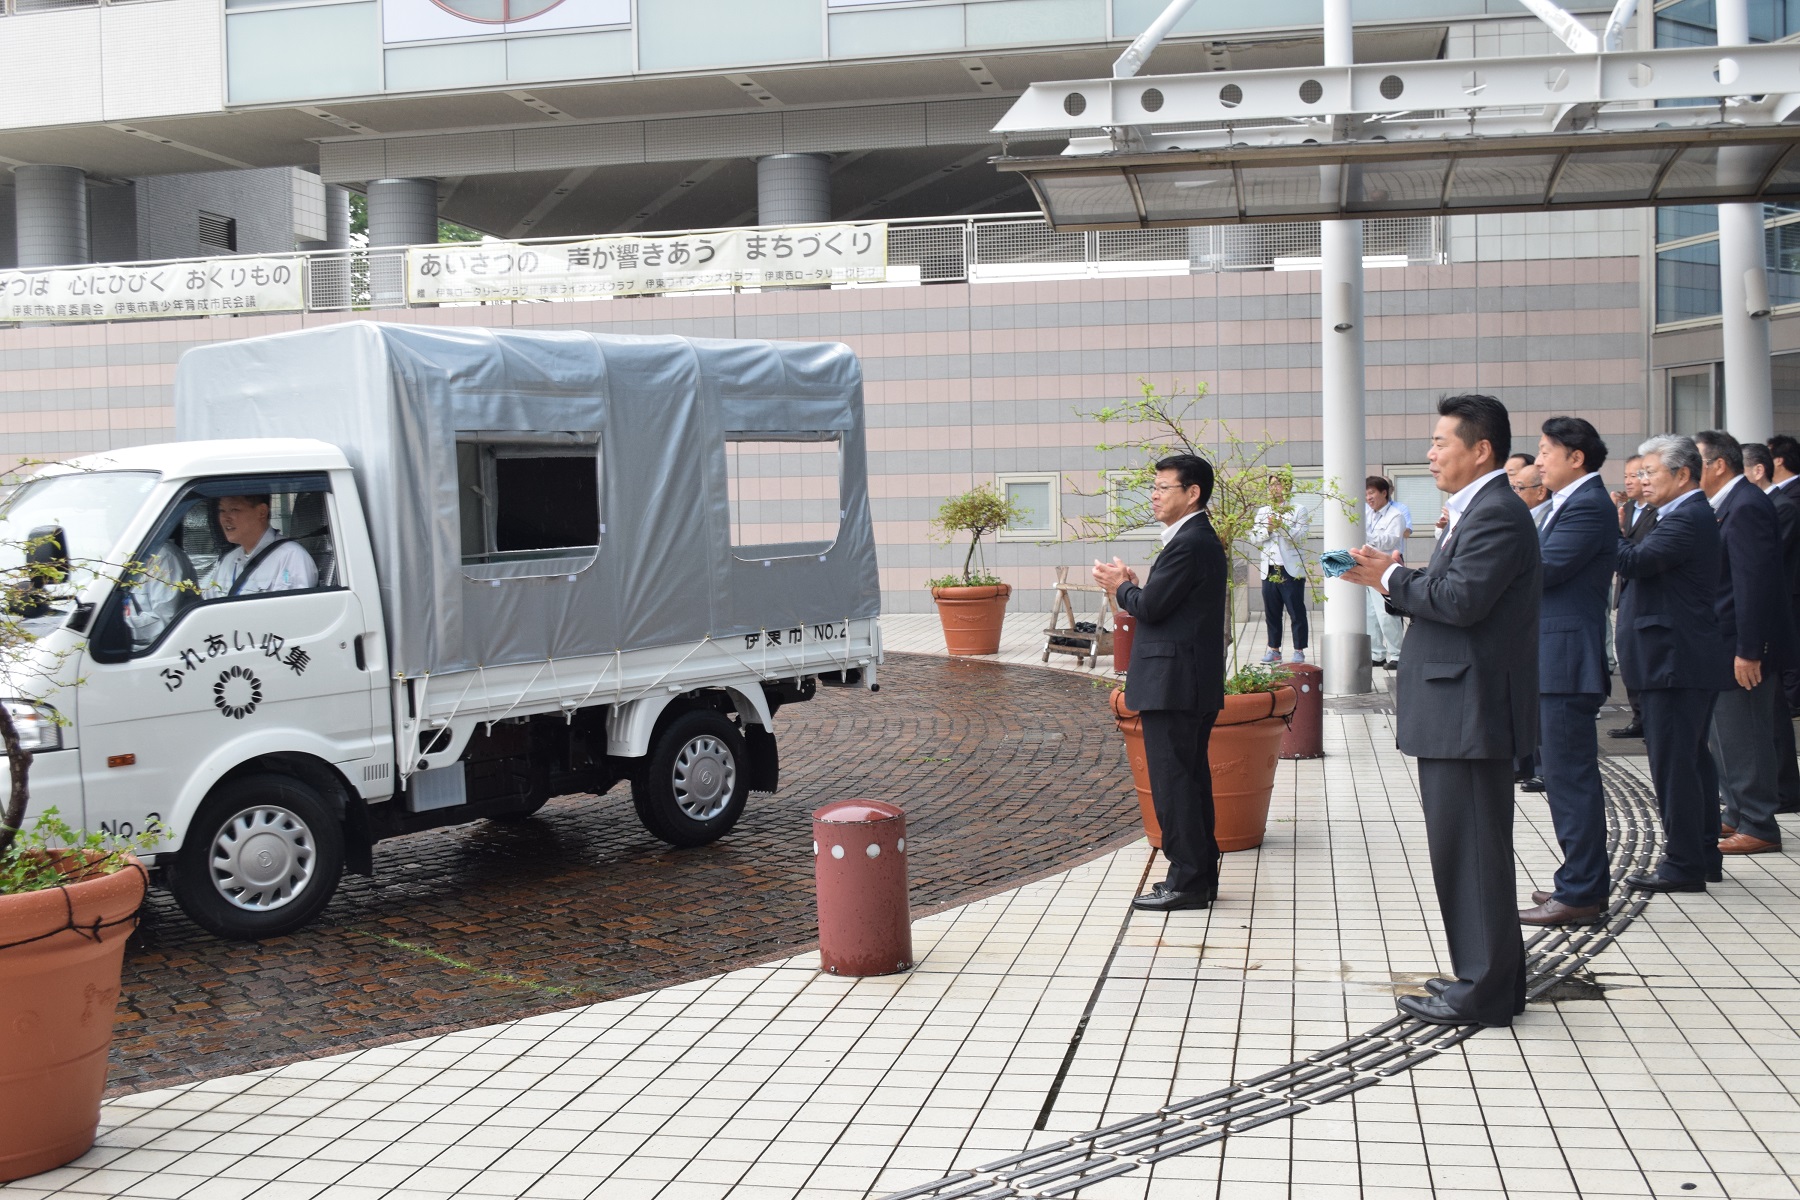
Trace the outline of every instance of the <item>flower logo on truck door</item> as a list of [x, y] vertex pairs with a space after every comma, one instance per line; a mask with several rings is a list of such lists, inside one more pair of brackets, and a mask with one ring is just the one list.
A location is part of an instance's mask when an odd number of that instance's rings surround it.
[[242, 719], [254, 712], [263, 697], [261, 681], [246, 667], [240, 665], [231, 667], [221, 673], [213, 688], [215, 706], [225, 715], [234, 719]]

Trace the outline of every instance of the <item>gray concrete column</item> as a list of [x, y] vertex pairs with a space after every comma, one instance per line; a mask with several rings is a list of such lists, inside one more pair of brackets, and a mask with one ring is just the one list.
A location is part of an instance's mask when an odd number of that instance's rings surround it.
[[[1361, 546], [1367, 540], [1361, 525], [1363, 482], [1366, 474], [1363, 228], [1361, 221], [1334, 220], [1321, 223], [1321, 301], [1323, 474], [1326, 484], [1344, 497], [1343, 505], [1328, 497], [1324, 505], [1324, 546], [1333, 549]], [[1324, 624], [1320, 660], [1327, 695], [1363, 694], [1373, 690], [1364, 588], [1329, 578], [1324, 585]], [[1353, 58], [1350, 0], [1324, 0], [1324, 59], [1326, 67], [1351, 65]], [[1340, 167], [1321, 167], [1321, 198], [1335, 204], [1340, 193]]]
[[48, 165], [15, 166], [15, 224], [19, 267], [41, 267], [87, 263], [90, 259], [87, 192], [86, 178], [79, 168]]
[[[1760, 203], [1722, 205], [1718, 207], [1724, 370], [1725, 428], [1741, 441], [1764, 441], [1773, 434], [1771, 342], [1768, 315], [1764, 209]], [[1721, 47], [1746, 45], [1750, 42], [1747, 0], [1717, 0], [1718, 43]], [[1753, 164], [1734, 164], [1745, 156], [1728, 148], [1720, 150], [1721, 174], [1760, 172]]]
[[437, 183], [429, 179], [381, 179], [370, 182], [367, 189], [368, 234], [370, 246], [399, 246], [434, 243], [438, 240], [437, 223]]
[[831, 219], [829, 157], [821, 154], [792, 153], [772, 155], [757, 160], [758, 208], [758, 225], [825, 223]]

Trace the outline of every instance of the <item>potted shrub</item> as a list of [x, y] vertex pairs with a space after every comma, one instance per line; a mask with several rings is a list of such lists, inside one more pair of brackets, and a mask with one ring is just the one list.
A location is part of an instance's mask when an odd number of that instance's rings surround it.
[[84, 560], [72, 573], [63, 528], [49, 525], [25, 532], [6, 528], [6, 513], [0, 516], [0, 698], [0, 742], [4, 745], [7, 792], [0, 819], [0, 1182], [23, 1178], [67, 1163], [89, 1150], [97, 1131], [126, 941], [145, 893], [146, 875], [131, 850], [158, 840], [153, 830], [132, 844], [72, 829], [50, 808], [25, 828], [33, 753], [61, 745], [55, 711], [35, 702], [61, 673], [57, 657], [32, 650], [38, 633], [60, 627], [75, 608], [71, 575], [120, 577]]
[[[1243, 662], [1236, 624], [1238, 577], [1255, 580], [1258, 557], [1247, 541], [1258, 508], [1269, 501], [1271, 479], [1281, 479], [1289, 496], [1307, 493], [1323, 494], [1329, 502], [1346, 503], [1325, 481], [1295, 478], [1291, 465], [1272, 461], [1282, 444], [1266, 436], [1249, 442], [1200, 411], [1207, 390], [1202, 384], [1188, 397], [1178, 388], [1165, 396], [1140, 379], [1141, 397], [1082, 415], [1122, 434], [1098, 446], [1101, 451], [1129, 450], [1134, 466], [1110, 473], [1116, 492], [1071, 490], [1079, 495], [1108, 497], [1105, 515], [1078, 518], [1078, 538], [1110, 541], [1150, 523], [1148, 495], [1156, 460], [1177, 453], [1199, 454], [1213, 464], [1216, 481], [1206, 511], [1225, 549], [1228, 567], [1224, 636], [1228, 663], [1224, 707], [1216, 719], [1208, 745], [1215, 804], [1215, 833], [1222, 851], [1253, 848], [1263, 841], [1281, 740], [1298, 698], [1282, 666]], [[1110, 702], [1115, 721], [1125, 736], [1146, 835], [1160, 847], [1138, 715], [1124, 706], [1122, 689], [1114, 688]], [[1318, 588], [1317, 564], [1308, 564], [1309, 581]], [[1120, 495], [1141, 497], [1121, 503]]]
[[932, 579], [927, 583], [938, 609], [948, 652], [953, 655], [990, 655], [998, 652], [1006, 606], [1011, 593], [1010, 586], [988, 572], [981, 551], [981, 539], [1024, 515], [1016, 504], [986, 483], [943, 502], [931, 524], [939, 539], [948, 544], [959, 534], [967, 534], [971, 541], [960, 573]]

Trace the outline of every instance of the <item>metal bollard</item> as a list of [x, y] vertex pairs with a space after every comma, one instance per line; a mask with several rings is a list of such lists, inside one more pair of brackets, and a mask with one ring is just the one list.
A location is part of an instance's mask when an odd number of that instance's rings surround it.
[[1321, 667], [1310, 663], [1294, 663], [1289, 666], [1289, 681], [1298, 693], [1296, 707], [1282, 739], [1279, 755], [1281, 759], [1306, 759], [1323, 757], [1322, 738], [1323, 696]]
[[913, 966], [906, 863], [906, 832], [904, 812], [895, 806], [878, 800], [835, 801], [812, 814], [821, 966], [828, 973], [851, 976], [874, 976], [906, 971]]

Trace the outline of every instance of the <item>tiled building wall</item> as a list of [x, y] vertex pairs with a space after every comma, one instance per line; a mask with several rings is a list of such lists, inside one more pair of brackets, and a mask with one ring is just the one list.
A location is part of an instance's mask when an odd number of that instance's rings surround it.
[[[1320, 463], [1318, 275], [1306, 272], [1247, 272], [1115, 279], [908, 287], [439, 309], [389, 315], [416, 322], [736, 337], [843, 340], [860, 354], [867, 382], [871, 487], [889, 611], [927, 609], [924, 579], [960, 566], [963, 550], [932, 543], [926, 523], [943, 497], [1004, 472], [1058, 473], [1072, 486], [1095, 489], [1099, 470], [1127, 465], [1122, 453], [1098, 453], [1099, 429], [1076, 414], [1133, 395], [1140, 376], [1162, 385], [1205, 383], [1213, 410], [1242, 436], [1282, 438], [1287, 459], [1303, 469]], [[1632, 444], [1646, 432], [1645, 343], [1639, 304], [1639, 258], [1473, 262], [1368, 272], [1369, 466], [1378, 469], [1421, 467], [1435, 400], [1457, 390], [1490, 390], [1509, 403], [1522, 447], [1545, 417], [1562, 411], [1587, 415], [1616, 445]], [[270, 333], [340, 318], [295, 316], [211, 319], [0, 331], [0, 451], [19, 456], [56, 456], [168, 438], [175, 361], [198, 342]], [[1015, 608], [1047, 610], [1054, 568], [1112, 554], [1143, 562], [1144, 544], [1090, 545], [1066, 538], [1058, 543], [1006, 542], [990, 550], [989, 562], [1019, 590]], [[1064, 491], [1065, 520], [1089, 504]]]
[[287, 253], [295, 248], [292, 202], [292, 172], [285, 167], [211, 172], [148, 177], [137, 181], [139, 257], [145, 260], [195, 257], [218, 253], [217, 249], [202, 249], [199, 243], [198, 216], [202, 210], [237, 221], [237, 248], [239, 253]]

